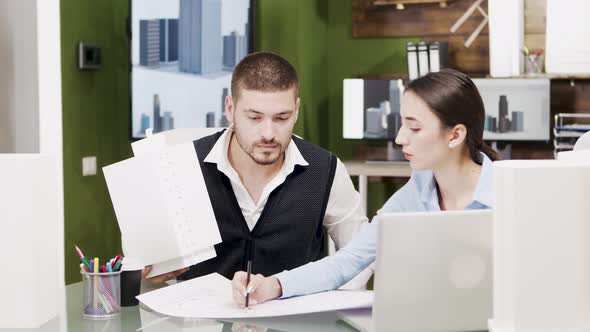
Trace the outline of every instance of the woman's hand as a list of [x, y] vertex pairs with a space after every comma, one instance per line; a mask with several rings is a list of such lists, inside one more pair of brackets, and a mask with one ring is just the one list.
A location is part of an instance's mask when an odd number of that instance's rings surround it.
[[251, 274], [250, 279], [250, 283], [246, 285], [247, 276], [246, 272], [241, 271], [235, 273], [232, 282], [232, 288], [233, 298], [236, 303], [243, 307], [245, 306], [246, 293], [249, 293], [249, 306], [263, 303], [270, 300], [278, 298], [282, 295], [282, 288], [278, 279], [274, 276], [266, 277], [260, 274], [255, 275]]

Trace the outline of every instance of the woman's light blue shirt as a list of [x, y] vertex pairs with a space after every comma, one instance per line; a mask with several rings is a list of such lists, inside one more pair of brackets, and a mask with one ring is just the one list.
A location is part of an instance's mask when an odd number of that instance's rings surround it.
[[[378, 229], [378, 219], [380, 214], [388, 212], [405, 212], [440, 211], [436, 182], [432, 171], [414, 171], [409, 181], [389, 199], [379, 211], [373, 221], [365, 227], [343, 248], [334, 254], [318, 261], [310, 263], [289, 271], [285, 271], [275, 275], [280, 281], [282, 288], [282, 298], [319, 292], [336, 289], [343, 285], [369, 266], [375, 259], [377, 247]], [[484, 209], [492, 207], [492, 161], [482, 153], [483, 159], [479, 180], [474, 195], [473, 200], [465, 209]]]

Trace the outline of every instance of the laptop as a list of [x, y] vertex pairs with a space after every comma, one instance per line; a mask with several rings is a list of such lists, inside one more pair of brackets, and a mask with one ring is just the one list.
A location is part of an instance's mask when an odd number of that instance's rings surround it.
[[482, 331], [487, 330], [487, 321], [492, 315], [492, 210], [463, 210], [457, 211], [382, 214], [379, 218], [379, 233], [376, 264], [375, 285], [375, 297], [372, 312], [344, 311], [339, 313], [342, 319], [361, 331], [401, 331], [405, 332]]

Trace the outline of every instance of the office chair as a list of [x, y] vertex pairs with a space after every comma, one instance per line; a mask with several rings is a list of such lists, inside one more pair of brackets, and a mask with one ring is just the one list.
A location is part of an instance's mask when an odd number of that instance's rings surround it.
[[590, 131], [588, 131], [579, 138], [576, 142], [574, 146], [574, 151], [585, 150], [590, 150]]

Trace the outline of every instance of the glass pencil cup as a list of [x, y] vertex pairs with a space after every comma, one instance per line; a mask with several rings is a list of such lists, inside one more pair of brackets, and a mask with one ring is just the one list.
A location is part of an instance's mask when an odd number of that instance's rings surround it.
[[83, 279], [83, 314], [84, 318], [103, 319], [114, 317], [121, 314], [120, 278], [121, 271], [116, 272], [96, 273], [81, 272]]

